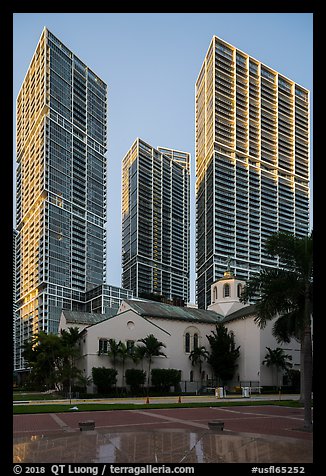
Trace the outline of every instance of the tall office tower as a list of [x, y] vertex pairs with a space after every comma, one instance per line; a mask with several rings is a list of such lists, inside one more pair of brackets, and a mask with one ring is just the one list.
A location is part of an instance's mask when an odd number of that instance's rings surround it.
[[286, 77], [227, 43], [214, 36], [211, 42], [196, 83], [196, 241], [197, 299], [199, 308], [206, 308], [210, 303], [210, 285], [224, 274], [227, 258], [232, 259], [232, 267], [238, 278], [246, 279], [263, 267], [278, 266], [278, 261], [270, 259], [264, 249], [265, 240], [272, 232], [283, 231], [302, 236], [308, 233], [309, 227], [309, 91]]
[[190, 206], [190, 154], [166, 148], [154, 148], [142, 140], [137, 138], [123, 160], [122, 169], [122, 286], [133, 290], [135, 296], [147, 295], [155, 293], [163, 295], [169, 300], [179, 300], [187, 302], [189, 298], [189, 288]]
[[[16, 342], [16, 332], [17, 320], [18, 314], [17, 315], [16, 293], [17, 291], [16, 288], [16, 243], [17, 231], [13, 228], [13, 262], [12, 260], [13, 268], [13, 308], [12, 306], [13, 314], [13, 344]], [[16, 352], [17, 350], [15, 345], [13, 345], [13, 357], [14, 366], [15, 368], [16, 356]]]
[[[105, 282], [106, 218], [106, 169], [107, 85], [87, 66], [45, 28], [36, 49], [17, 99], [17, 179], [16, 226], [18, 231], [17, 242], [17, 269], [18, 309], [20, 317], [20, 341], [17, 346], [40, 330], [57, 333], [60, 310], [77, 308], [84, 300], [84, 292]], [[23, 366], [21, 358], [19, 366]]]

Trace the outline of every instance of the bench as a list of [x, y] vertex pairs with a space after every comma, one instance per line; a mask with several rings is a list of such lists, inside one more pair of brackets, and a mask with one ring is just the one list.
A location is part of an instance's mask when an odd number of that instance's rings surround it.
[[79, 422], [79, 425], [80, 431], [87, 431], [94, 430], [95, 428], [95, 421], [91, 420], [86, 420], [88, 421], [83, 421]]

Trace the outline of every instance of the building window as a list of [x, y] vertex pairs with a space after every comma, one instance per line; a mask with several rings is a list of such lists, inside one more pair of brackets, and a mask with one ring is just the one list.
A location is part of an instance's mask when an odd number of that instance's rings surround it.
[[200, 333], [197, 327], [193, 326], [188, 326], [185, 330], [183, 335], [184, 343], [184, 349], [185, 353], [189, 353], [195, 349], [199, 347], [200, 337]]
[[190, 353], [190, 335], [191, 334], [187, 333], [185, 335], [185, 351], [186, 353]]
[[217, 287], [215, 286], [213, 290], [213, 298], [214, 302], [216, 301], [218, 296], [217, 293]]
[[193, 377], [194, 373], [192, 369], [190, 372], [190, 382], [193, 382]]
[[223, 297], [229, 297], [230, 295], [230, 286], [229, 284], [225, 284], [223, 288]]
[[106, 339], [99, 339], [99, 346], [98, 353], [101, 354], [106, 354], [108, 351], [108, 340]]
[[198, 347], [198, 335], [196, 332], [193, 337], [193, 349], [197, 349]]
[[240, 297], [242, 292], [242, 286], [243, 285], [239, 284], [237, 286], [237, 297], [241, 298]]
[[134, 346], [134, 341], [132, 340], [127, 340], [127, 348], [128, 354], [132, 354], [132, 353]]

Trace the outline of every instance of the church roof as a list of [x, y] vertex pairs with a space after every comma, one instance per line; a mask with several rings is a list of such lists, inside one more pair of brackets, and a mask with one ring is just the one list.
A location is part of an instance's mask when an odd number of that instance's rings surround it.
[[247, 317], [251, 315], [256, 313], [256, 305], [252, 305], [246, 306], [226, 316], [222, 321], [223, 324], [230, 321]]
[[176, 320], [183, 320], [194, 323], [201, 322], [214, 324], [222, 320], [223, 316], [213, 311], [194, 308], [182, 307], [172, 305], [154, 301], [146, 301], [124, 300], [134, 311], [144, 317], [152, 317]]
[[109, 308], [106, 314], [95, 313], [83, 312], [79, 311], [63, 310], [62, 312], [65, 318], [67, 323], [83, 324], [90, 325], [96, 324], [116, 315], [118, 310], [119, 309]]

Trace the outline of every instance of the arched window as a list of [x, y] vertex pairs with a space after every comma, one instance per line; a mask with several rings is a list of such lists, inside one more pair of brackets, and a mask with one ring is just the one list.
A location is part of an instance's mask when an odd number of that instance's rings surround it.
[[190, 335], [191, 334], [187, 333], [185, 335], [185, 351], [186, 353], [190, 353]]
[[190, 382], [193, 382], [193, 377], [194, 373], [192, 369], [190, 372]]
[[218, 296], [217, 292], [217, 288], [216, 285], [213, 289], [213, 298], [214, 302], [217, 300]]
[[229, 297], [230, 295], [230, 285], [228, 284], [224, 284], [223, 291], [223, 297]]
[[239, 283], [237, 286], [237, 297], [240, 297], [242, 292], [242, 285]]
[[183, 348], [185, 353], [189, 353], [200, 346], [200, 332], [198, 328], [194, 326], [187, 326], [183, 334]]
[[198, 348], [198, 335], [196, 332], [193, 337], [193, 348], [196, 349]]

